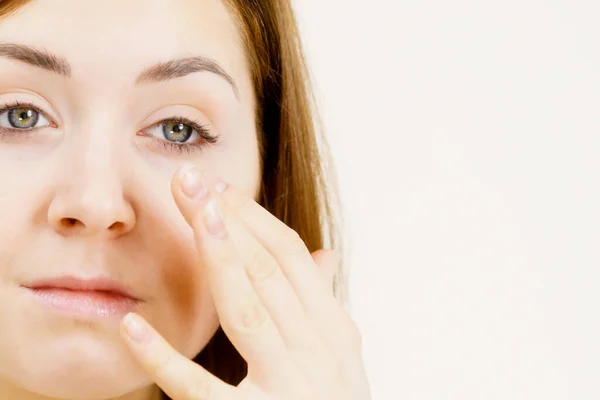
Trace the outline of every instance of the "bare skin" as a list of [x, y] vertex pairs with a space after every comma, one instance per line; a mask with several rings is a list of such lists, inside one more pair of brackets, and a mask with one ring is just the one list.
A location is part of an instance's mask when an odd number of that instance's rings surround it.
[[[260, 177], [252, 82], [235, 23], [219, 0], [136, 0], [120, 1], [34, 0], [0, 24], [0, 237], [0, 397], [18, 400], [83, 399], [158, 400], [160, 386], [177, 400], [188, 399], [191, 391], [211, 390], [212, 399], [246, 399], [250, 395], [280, 400], [296, 399], [290, 390], [325, 398], [367, 400], [368, 392], [360, 355], [360, 334], [328, 290], [336, 263], [335, 254], [323, 250], [310, 255], [282, 223], [255, 203]], [[140, 301], [135, 311], [151, 327], [141, 343], [130, 340], [122, 320], [71, 318], [48, 310], [33, 299], [23, 285], [35, 279], [64, 275], [110, 277], [130, 289]], [[190, 361], [208, 342], [221, 322], [252, 371], [240, 388], [230, 388]], [[193, 201], [184, 196], [177, 171], [191, 164], [215, 179], [205, 183], [222, 210], [226, 235], [220, 239], [206, 234], [203, 212], [206, 201]], [[243, 328], [238, 323], [252, 303], [261, 323]], [[182, 76], [168, 76], [167, 67], [179, 62], [192, 67]], [[268, 279], [246, 280], [243, 267], [266, 272]], [[228, 183], [223, 194], [213, 188], [217, 180]], [[286, 389], [275, 383], [284, 377], [291, 383]], [[307, 345], [314, 358], [305, 358]], [[42, 53], [45, 61], [33, 65]], [[169, 353], [169, 363], [160, 362]]]

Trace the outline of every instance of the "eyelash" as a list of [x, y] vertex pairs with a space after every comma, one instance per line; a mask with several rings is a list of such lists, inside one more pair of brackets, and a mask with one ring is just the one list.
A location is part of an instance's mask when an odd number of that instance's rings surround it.
[[202, 138], [202, 142], [198, 143], [179, 143], [158, 139], [158, 145], [167, 150], [172, 151], [178, 154], [183, 154], [202, 153], [205, 146], [212, 145], [219, 145], [219, 135], [215, 136], [211, 135], [207, 125], [203, 125], [196, 121], [180, 116], [175, 116], [170, 118], [164, 119], [144, 129], [148, 129], [156, 127], [168, 122], [173, 122], [190, 126]]
[[27, 103], [22, 103], [18, 101], [13, 102], [5, 104], [1, 106], [0, 107], [0, 113], [2, 113], [10, 109], [15, 108], [29, 108], [33, 109], [38, 112], [45, 115], [45, 113], [43, 113], [35, 106], [31, 103], [25, 102]]
[[[202, 153], [206, 145], [216, 145], [220, 144], [219, 135], [215, 136], [211, 135], [207, 125], [201, 125], [198, 121], [194, 121], [182, 116], [175, 116], [160, 121], [141, 131], [159, 126], [168, 122], [173, 122], [188, 125], [202, 138], [202, 142], [198, 143], [177, 143], [169, 141], [155, 138], [154, 142], [165, 150], [174, 152], [178, 154], [183, 154]], [[32, 103], [15, 101], [15, 102], [5, 104], [0, 107], [0, 114], [14, 108], [30, 108], [43, 115], [49, 120], [50, 126], [56, 128], [57, 124]], [[0, 140], [7, 136], [17, 134], [21, 138], [25, 139], [29, 138], [32, 133], [40, 128], [15, 129], [0, 127]]]
[[[0, 107], [0, 114], [14, 108], [30, 108], [43, 115], [47, 118], [50, 123], [50, 127], [57, 127], [56, 123], [51, 119], [46, 116], [46, 114], [39, 110], [39, 108], [28, 102], [22, 103], [18, 101], [13, 102], [5, 104]], [[20, 138], [26, 139], [30, 137], [32, 133], [40, 128], [36, 128], [14, 129], [4, 127], [0, 127], [0, 140], [6, 138], [4, 137], [18, 134]]]

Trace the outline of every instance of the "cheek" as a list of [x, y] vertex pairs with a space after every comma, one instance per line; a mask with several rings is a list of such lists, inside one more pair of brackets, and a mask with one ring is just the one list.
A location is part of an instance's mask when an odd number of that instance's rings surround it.
[[218, 319], [212, 298], [209, 283], [204, 270], [204, 265], [199, 257], [177, 255], [166, 259], [161, 269], [163, 275], [161, 279], [164, 284], [164, 304], [168, 304], [169, 309], [165, 309], [161, 311], [166, 323], [157, 329], [180, 351], [190, 357], [198, 353], [207, 342], [219, 325]]
[[246, 134], [240, 136], [232, 146], [228, 150], [227, 158], [221, 158], [210, 166], [213, 172], [227, 182], [256, 200], [261, 184], [261, 163], [258, 139], [252, 130]]
[[145, 219], [141, 218], [138, 222], [139, 231], [145, 238], [139, 238], [140, 251], [138, 262], [154, 264], [146, 276], [146, 282], [156, 289], [146, 307], [141, 313], [177, 350], [190, 357], [198, 353], [208, 342], [218, 327], [219, 323], [213, 302], [202, 256], [197, 252], [192, 231], [178, 211], [162, 215], [162, 224], [157, 217]]
[[47, 218], [36, 206], [44, 194], [34, 188], [25, 186], [26, 182], [7, 182], [4, 175], [0, 174], [0, 225], [0, 280], [4, 282], [13, 278], [19, 272], [10, 266], [18, 262], [18, 254], [32, 254], [31, 250], [35, 248], [40, 233], [37, 221]]

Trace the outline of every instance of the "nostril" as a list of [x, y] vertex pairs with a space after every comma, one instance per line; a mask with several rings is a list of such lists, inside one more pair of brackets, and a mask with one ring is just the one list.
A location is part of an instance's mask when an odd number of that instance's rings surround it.
[[[75, 234], [79, 232], [83, 232], [96, 233], [100, 231], [100, 226], [91, 225], [87, 225], [79, 219], [75, 218], [62, 218], [59, 222], [59, 226], [61, 231], [65, 234]], [[120, 221], [118, 221], [111, 224], [106, 230], [114, 235], [115, 234], [121, 234], [127, 230], [127, 224]]]
[[123, 231], [125, 227], [125, 224], [122, 222], [118, 221], [114, 223], [109, 227], [110, 232], [111, 231]]
[[74, 218], [63, 218], [62, 221], [62, 225], [66, 227], [70, 227], [75, 226], [78, 222], [78, 220]]

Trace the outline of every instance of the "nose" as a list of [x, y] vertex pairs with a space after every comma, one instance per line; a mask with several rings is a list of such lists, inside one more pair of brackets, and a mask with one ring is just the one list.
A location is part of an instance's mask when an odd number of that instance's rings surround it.
[[74, 164], [70, 164], [67, 172], [57, 180], [57, 189], [48, 209], [48, 223], [56, 232], [66, 236], [100, 236], [110, 239], [116, 238], [126, 234], [132, 230], [135, 225], [136, 217], [130, 202], [126, 199], [122, 185], [120, 174], [116, 165], [108, 160], [100, 160], [95, 156], [96, 162], [89, 160]]

